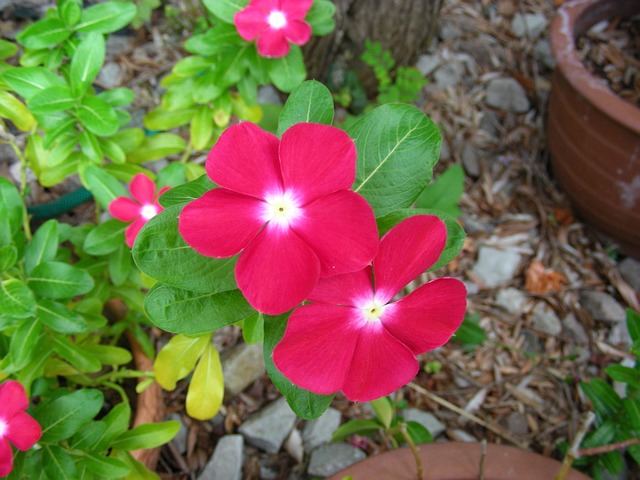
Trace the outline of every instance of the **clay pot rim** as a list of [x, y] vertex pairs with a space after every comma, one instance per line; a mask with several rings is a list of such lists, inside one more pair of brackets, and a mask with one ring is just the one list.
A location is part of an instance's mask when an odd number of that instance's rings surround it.
[[[589, 72], [578, 56], [575, 44], [575, 37], [600, 21], [608, 19], [609, 10], [601, 5], [612, 3], [616, 0], [576, 0], [565, 4], [559, 9], [550, 26], [550, 39], [552, 51], [557, 63], [556, 67], [581, 95], [609, 117], [623, 124], [629, 129], [640, 135], [640, 120], [639, 109], [630, 102], [623, 100], [610, 89], [605, 80], [598, 77]], [[640, 2], [636, 3], [628, 2], [632, 6], [630, 10], [640, 14]], [[593, 18], [584, 19], [592, 14]]]

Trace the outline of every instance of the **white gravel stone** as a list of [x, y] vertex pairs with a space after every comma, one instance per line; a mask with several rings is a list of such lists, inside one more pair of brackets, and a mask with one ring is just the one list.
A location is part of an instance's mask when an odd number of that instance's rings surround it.
[[266, 370], [264, 362], [263, 349], [262, 345], [258, 344], [252, 345], [242, 343], [237, 345], [227, 352], [222, 357], [222, 365], [226, 389], [233, 395], [240, 392], [265, 374]]
[[511, 30], [514, 35], [519, 38], [524, 38], [525, 36], [530, 40], [534, 40], [539, 37], [541, 33], [545, 31], [548, 22], [545, 16], [541, 14], [532, 14], [528, 13], [526, 14], [516, 13], [511, 24]]
[[530, 108], [530, 102], [523, 87], [513, 78], [497, 78], [492, 80], [487, 84], [485, 101], [487, 105], [497, 109], [517, 113], [526, 113]]
[[333, 434], [340, 424], [342, 416], [340, 411], [333, 408], [328, 408], [318, 419], [307, 421], [303, 429], [302, 436], [305, 450], [308, 452], [323, 444], [330, 442]]
[[202, 473], [199, 475], [198, 480], [242, 480], [243, 453], [244, 443], [242, 435], [226, 435], [219, 440], [212, 456]]
[[408, 422], [413, 421], [418, 423], [425, 427], [430, 433], [434, 439], [443, 432], [446, 430], [446, 426], [436, 418], [433, 414], [413, 408], [408, 408], [402, 412], [403, 419]]
[[336, 473], [344, 469], [353, 464], [366, 458], [366, 454], [361, 450], [354, 446], [344, 443], [331, 443], [317, 448], [312, 452], [308, 469], [308, 474], [323, 477], [327, 477]]
[[510, 313], [515, 314], [521, 312], [527, 298], [521, 291], [510, 286], [509, 288], [503, 289], [498, 292], [496, 296], [496, 301], [497, 305], [503, 308]]
[[562, 331], [562, 322], [551, 308], [545, 302], [539, 302], [534, 308], [532, 318], [532, 327], [554, 336], [559, 335]]
[[249, 417], [238, 429], [239, 433], [242, 434], [248, 443], [268, 453], [277, 453], [290, 433], [297, 418], [295, 414], [290, 408], [285, 399], [282, 397], [271, 403], [258, 412]]
[[626, 313], [623, 307], [610, 295], [604, 292], [589, 290], [584, 290], [580, 292], [580, 302], [582, 306], [591, 316], [594, 320], [609, 323], [625, 322], [626, 318]]
[[479, 249], [477, 261], [472, 270], [474, 275], [480, 279], [487, 287], [496, 287], [511, 281], [515, 275], [521, 260], [521, 255], [517, 252], [506, 250], [502, 250], [486, 246], [484, 246]]

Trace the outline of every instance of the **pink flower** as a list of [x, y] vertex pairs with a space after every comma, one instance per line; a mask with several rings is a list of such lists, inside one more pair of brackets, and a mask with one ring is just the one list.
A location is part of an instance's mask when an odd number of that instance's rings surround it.
[[24, 389], [21, 384], [13, 380], [9, 380], [0, 385], [0, 476], [5, 477], [13, 470], [13, 452], [9, 442], [22, 451], [28, 450], [41, 438], [42, 432], [40, 425], [26, 412], [29, 402]]
[[234, 22], [239, 34], [244, 40], [251, 41], [257, 38], [257, 46], [258, 54], [265, 57], [284, 57], [289, 53], [290, 43], [301, 45], [307, 43], [311, 35], [311, 27], [304, 19], [314, 0], [251, 0], [248, 6], [234, 15]]
[[237, 285], [251, 305], [259, 311], [269, 314], [279, 314], [294, 308], [311, 293], [320, 278], [359, 270], [371, 262], [377, 250], [378, 236], [373, 211], [364, 198], [348, 189], [355, 180], [356, 151], [354, 143], [343, 131], [330, 126], [307, 123], [296, 124], [285, 132], [280, 139], [247, 121], [227, 128], [210, 152], [206, 162], [207, 175], [220, 187], [212, 190], [185, 206], [179, 217], [179, 231], [188, 244], [203, 255], [222, 258], [240, 254], [235, 271]]
[[146, 223], [149, 220], [164, 209], [158, 202], [158, 197], [171, 187], [163, 187], [156, 196], [156, 187], [153, 181], [148, 177], [141, 173], [137, 173], [133, 178], [130, 184], [130, 192], [134, 199], [126, 197], [119, 197], [113, 200], [109, 205], [109, 211], [112, 216], [117, 219], [124, 222], [132, 222], [125, 231], [127, 245], [131, 248], [139, 232]]
[[419, 365], [416, 356], [441, 346], [449, 340], [462, 321], [466, 306], [466, 290], [461, 281], [451, 278], [441, 278], [428, 282], [399, 300], [392, 301], [394, 296], [437, 261], [446, 243], [446, 228], [441, 220], [432, 215], [416, 215], [401, 222], [381, 238], [378, 253], [371, 266], [359, 271], [321, 280], [309, 298], [312, 303], [300, 307], [293, 312], [288, 322], [283, 338], [273, 351], [273, 359], [277, 368], [296, 385], [318, 394], [329, 394], [340, 390], [352, 401], [369, 401], [392, 393], [412, 380], [418, 372]]

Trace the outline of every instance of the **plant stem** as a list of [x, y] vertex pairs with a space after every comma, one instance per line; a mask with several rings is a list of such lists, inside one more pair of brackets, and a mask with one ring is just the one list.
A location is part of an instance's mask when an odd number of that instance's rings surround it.
[[609, 452], [630, 446], [640, 444], [640, 438], [635, 437], [630, 439], [607, 445], [599, 446], [590, 448], [580, 449], [578, 451], [579, 456], [590, 456]]
[[402, 422], [399, 425], [401, 433], [408, 444], [414, 457], [416, 463], [417, 475], [417, 480], [422, 480], [423, 476], [423, 466], [421, 458], [419, 453], [419, 449], [411, 437], [408, 433], [406, 423]]
[[575, 459], [580, 458], [580, 453], [579, 446], [594, 420], [595, 420], [595, 414], [589, 410], [586, 415], [581, 426], [563, 460], [563, 462], [559, 471], [555, 476], [555, 480], [564, 480], [567, 474], [568, 474]]
[[479, 473], [478, 480], [484, 480], [484, 473], [485, 461], [487, 453], [487, 442], [484, 438], [481, 442], [481, 455], [479, 469]]

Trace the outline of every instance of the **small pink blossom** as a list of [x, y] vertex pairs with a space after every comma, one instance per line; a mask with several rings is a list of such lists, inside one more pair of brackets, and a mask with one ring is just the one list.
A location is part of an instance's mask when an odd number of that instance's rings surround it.
[[112, 216], [117, 219], [124, 222], [132, 222], [125, 231], [127, 245], [131, 248], [139, 232], [146, 223], [148, 221], [164, 209], [158, 202], [158, 197], [171, 187], [164, 187], [156, 194], [156, 187], [153, 181], [144, 174], [138, 173], [132, 179], [129, 190], [133, 198], [125, 197], [119, 197], [113, 200], [109, 205], [109, 211]]
[[206, 162], [207, 175], [221, 188], [213, 189], [184, 207], [179, 218], [179, 231], [187, 243], [202, 255], [218, 258], [230, 257], [240, 253], [235, 272], [238, 287], [252, 306], [263, 313], [280, 314], [294, 308], [312, 292], [320, 278], [359, 270], [371, 262], [377, 250], [378, 236], [373, 211], [364, 198], [349, 189], [355, 179], [356, 152], [354, 142], [343, 131], [331, 126], [307, 123], [295, 124], [283, 134], [281, 140], [251, 123], [243, 122], [227, 129], [210, 152]]
[[466, 307], [466, 290], [461, 281], [451, 278], [441, 278], [430, 281], [397, 301], [391, 301], [402, 289], [436, 262], [443, 251], [446, 241], [446, 227], [439, 218], [429, 215], [417, 215], [404, 220], [389, 231], [380, 241], [379, 249], [372, 265], [362, 270], [321, 280], [309, 298], [310, 303], [297, 308], [290, 317], [283, 338], [273, 351], [273, 359], [277, 368], [297, 386], [318, 394], [328, 394], [341, 391], [352, 401], [370, 401], [392, 393], [412, 380], [418, 372], [419, 364], [415, 357], [446, 343], [461, 324]]
[[20, 450], [25, 451], [31, 448], [42, 436], [41, 426], [26, 412], [29, 402], [25, 390], [21, 384], [13, 380], [9, 380], [0, 385], [0, 477], [6, 476], [13, 470], [13, 453], [10, 443]]
[[311, 35], [311, 27], [303, 20], [313, 4], [313, 0], [251, 0], [248, 6], [234, 15], [234, 22], [239, 34], [244, 40], [251, 41], [257, 39], [257, 46], [258, 54], [265, 57], [283, 57], [287, 55], [290, 49], [290, 43], [301, 45], [307, 43]]

